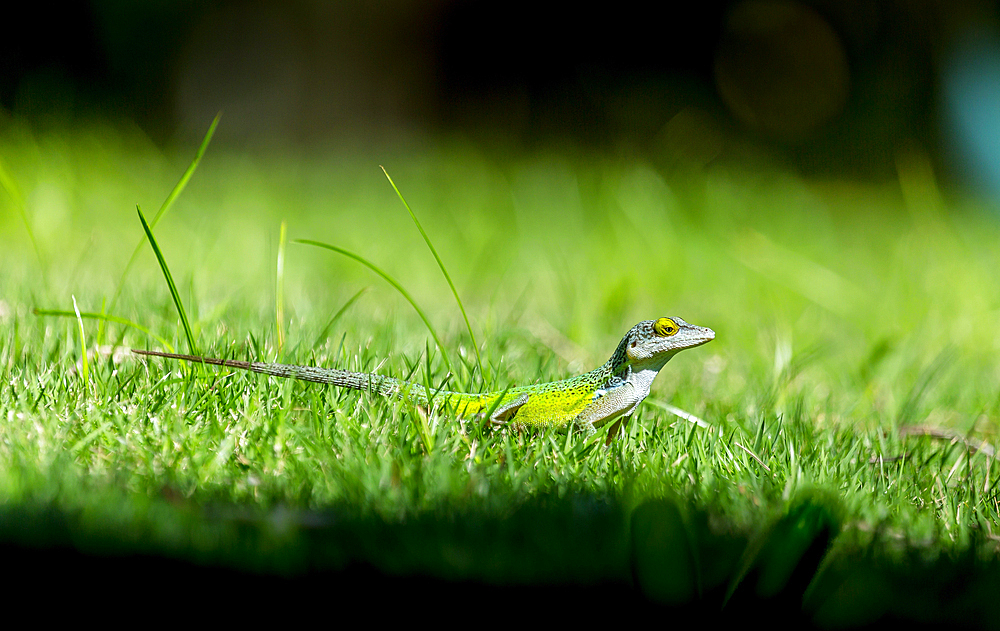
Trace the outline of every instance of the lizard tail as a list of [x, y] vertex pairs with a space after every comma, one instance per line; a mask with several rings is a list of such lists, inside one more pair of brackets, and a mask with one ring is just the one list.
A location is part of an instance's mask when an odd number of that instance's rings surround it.
[[421, 393], [426, 398], [423, 387], [416, 384], [409, 384], [393, 378], [379, 375], [315, 367], [221, 359], [190, 355], [135, 349], [131, 349], [134, 354], [169, 358], [239, 369], [278, 377], [289, 378], [318, 383], [328, 384], [365, 391], [370, 391], [383, 396], [394, 396], [406, 385], [411, 395], [419, 401]]
[[[222, 359], [157, 351], [131, 349], [134, 354], [175, 359], [244, 370], [267, 375], [332, 385], [369, 392], [390, 398], [402, 397], [421, 405], [428, 405], [431, 398], [423, 385], [380, 375], [316, 367]], [[463, 417], [484, 411], [497, 394], [473, 395], [443, 390], [433, 392], [435, 401], [449, 401], [460, 410], [459, 416]]]
[[130, 349], [133, 354], [153, 356], [190, 361], [207, 364], [249, 370], [253, 370], [251, 362], [232, 360], [227, 360], [191, 355], [136, 349]]

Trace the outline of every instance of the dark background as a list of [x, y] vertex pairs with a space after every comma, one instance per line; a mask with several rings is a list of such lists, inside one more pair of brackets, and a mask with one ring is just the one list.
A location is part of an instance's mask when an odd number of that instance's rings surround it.
[[427, 135], [458, 135], [490, 151], [509, 153], [546, 145], [648, 155], [663, 163], [766, 156], [807, 173], [869, 178], [895, 177], [895, 157], [901, 148], [916, 146], [929, 153], [947, 178], [974, 182], [977, 168], [954, 128], [945, 91], [957, 55], [980, 37], [996, 34], [998, 2], [944, 0], [663, 3], [650, 9], [631, 3], [608, 3], [597, 12], [527, 1], [406, 0], [395, 2], [293, 0], [286, 2], [93, 0], [74, 3], [28, 2], [0, 41], [0, 123], [15, 117], [42, 126], [94, 118], [134, 120], [157, 143], [199, 138], [217, 111], [225, 113], [217, 141], [241, 147], [347, 147], [396, 142]]

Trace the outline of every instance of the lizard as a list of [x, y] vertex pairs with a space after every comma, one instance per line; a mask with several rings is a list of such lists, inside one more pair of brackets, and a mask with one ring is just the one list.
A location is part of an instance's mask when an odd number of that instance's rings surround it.
[[[250, 371], [262, 374], [326, 384], [374, 393], [389, 398], [404, 398], [420, 406], [430, 406], [432, 401], [450, 406], [461, 419], [488, 414], [491, 422], [497, 425], [580, 427], [590, 436], [598, 428], [613, 421], [619, 424], [629, 419], [649, 393], [652, 382], [662, 367], [679, 351], [704, 344], [716, 338], [714, 330], [690, 324], [677, 316], [639, 322], [627, 332], [608, 361], [592, 371], [564, 380], [509, 388], [505, 390], [478, 394], [447, 391], [429, 391], [424, 385], [381, 375], [317, 367], [231, 360], [146, 350], [132, 349], [135, 354], [183, 360]], [[615, 425], [609, 433], [609, 440], [619, 426]]]

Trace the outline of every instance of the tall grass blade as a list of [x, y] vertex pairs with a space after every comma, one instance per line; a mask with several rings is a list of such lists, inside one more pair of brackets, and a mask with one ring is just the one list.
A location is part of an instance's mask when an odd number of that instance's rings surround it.
[[180, 317], [188, 342], [190, 353], [194, 355], [198, 355], [198, 352], [188, 319], [175, 284], [164, 257], [156, 242], [150, 227], [147, 223], [140, 207], [137, 205], [137, 212], [150, 244], [155, 254], [168, 285], [172, 297]]
[[280, 227], [279, 241], [277, 257], [276, 274], [276, 318], [278, 353], [279, 357], [281, 356], [284, 344], [284, 270], [285, 248], [287, 240], [287, 221], [283, 220]]
[[944, 348], [927, 367], [923, 369], [900, 407], [896, 420], [897, 426], [904, 426], [916, 422], [920, 406], [928, 391], [938, 383], [945, 369], [955, 359], [955, 350], [951, 348]]
[[81, 353], [81, 363], [82, 367], [81, 372], [85, 388], [89, 387], [89, 366], [86, 349], [85, 330], [84, 332], [83, 322], [74, 294], [72, 299], [79, 329]]
[[463, 304], [455, 286], [443, 262], [425, 231], [412, 210], [387, 172], [384, 166], [380, 165], [390, 184], [403, 204], [431, 252], [443, 274], [454, 296], [463, 317], [475, 351], [479, 372], [485, 383], [488, 381], [484, 371], [479, 346]]
[[[153, 229], [170, 208], [176, 199], [183, 191], [197, 168], [213, 136], [221, 116], [221, 111], [213, 120], [194, 158], [177, 183], [168, 195], [148, 226]], [[113, 312], [116, 306], [128, 274], [143, 246], [143, 240], [140, 239], [126, 265], [115, 291], [108, 311]], [[103, 325], [98, 334], [98, 343], [102, 339]]]
[[112, 322], [124, 325], [135, 329], [157, 340], [165, 348], [170, 352], [174, 352], [172, 345], [164, 338], [153, 333], [147, 328], [141, 325], [121, 317], [102, 313], [59, 310], [39, 309], [34, 309], [34, 314], [40, 316], [75, 317], [79, 317], [85, 319], [95, 319], [107, 322]]
[[339, 247], [317, 241], [305, 239], [295, 239], [293, 243], [305, 244], [333, 251], [341, 254], [358, 262], [367, 267], [380, 276], [396, 289], [411, 305], [425, 324], [442, 354], [442, 358], [448, 370], [452, 372], [452, 366], [445, 349], [429, 319], [410, 294], [403, 288], [401, 284], [380, 268], [359, 255]]

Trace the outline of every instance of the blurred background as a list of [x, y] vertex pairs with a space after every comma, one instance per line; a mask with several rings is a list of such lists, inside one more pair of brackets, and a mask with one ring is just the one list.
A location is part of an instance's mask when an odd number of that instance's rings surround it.
[[919, 149], [949, 182], [1000, 195], [1000, 4], [994, 0], [839, 0], [666, 3], [647, 9], [611, 3], [598, 12], [563, 12], [525, 1], [403, 0], [392, 2], [293, 0], [284, 2], [159, 0], [139, 3], [116, 0], [84, 2], [34, 2], [21, 7], [29, 13], [0, 40], [0, 125], [20, 117], [40, 126], [91, 118], [132, 120], [157, 144], [197, 140], [218, 110], [225, 116], [216, 141], [237, 149], [323, 150], [419, 143], [424, 137], [454, 134], [490, 153], [508, 154], [541, 145], [636, 154], [663, 169], [718, 160], [773, 161], [806, 174], [895, 179], [900, 150]]

